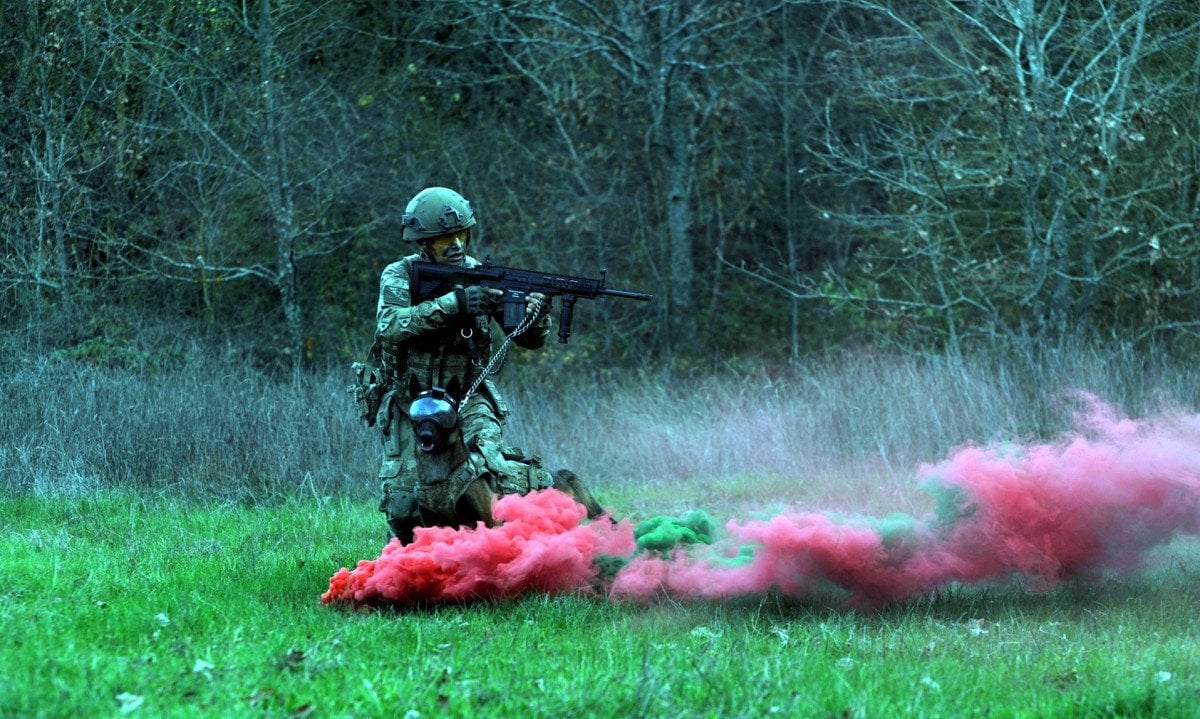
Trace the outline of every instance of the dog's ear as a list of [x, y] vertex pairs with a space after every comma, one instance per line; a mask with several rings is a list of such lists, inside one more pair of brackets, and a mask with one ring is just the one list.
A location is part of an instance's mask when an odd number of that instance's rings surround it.
[[461, 397], [461, 384], [459, 378], [455, 375], [451, 380], [445, 389], [447, 394], [451, 397], [453, 397], [456, 404], [458, 403]]

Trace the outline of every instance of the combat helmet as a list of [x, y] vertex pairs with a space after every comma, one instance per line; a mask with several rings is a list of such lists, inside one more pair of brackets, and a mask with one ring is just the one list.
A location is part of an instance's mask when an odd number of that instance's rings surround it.
[[421, 191], [409, 201], [402, 217], [402, 240], [406, 242], [416, 242], [471, 228], [477, 223], [469, 202], [456, 191], [443, 187], [429, 187]]

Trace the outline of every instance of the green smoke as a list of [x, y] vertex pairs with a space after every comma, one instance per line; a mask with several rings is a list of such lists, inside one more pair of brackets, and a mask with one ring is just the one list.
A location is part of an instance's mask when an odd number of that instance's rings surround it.
[[868, 527], [879, 534], [884, 547], [890, 548], [907, 539], [915, 539], [918, 522], [914, 517], [903, 513], [894, 513], [885, 517], [879, 518], [870, 518], [866, 521]]
[[955, 485], [947, 485], [940, 478], [934, 477], [920, 485], [922, 490], [933, 497], [935, 501], [935, 518], [930, 524], [935, 530], [948, 530], [961, 521], [973, 515], [978, 508], [974, 498], [966, 488]]
[[[678, 548], [698, 544], [712, 545], [715, 541], [716, 523], [708, 514], [700, 510], [693, 510], [683, 517], [655, 516], [640, 523], [633, 531], [637, 547], [632, 556], [599, 555], [593, 560], [602, 579], [610, 579], [636, 556], [644, 552], [654, 552], [666, 555]], [[739, 563], [749, 561], [749, 557], [742, 558], [751, 548], [743, 547], [737, 556], [726, 561]]]
[[708, 514], [700, 510], [694, 510], [681, 518], [658, 516], [648, 519], [637, 526], [633, 532], [639, 551], [652, 551], [667, 553], [681, 545], [712, 544], [715, 540], [716, 523]]

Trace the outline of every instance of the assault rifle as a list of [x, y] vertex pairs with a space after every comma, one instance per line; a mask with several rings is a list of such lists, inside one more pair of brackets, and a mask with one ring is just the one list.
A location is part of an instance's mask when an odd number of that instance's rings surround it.
[[594, 299], [601, 296], [608, 296], [647, 301], [653, 300], [651, 294], [605, 288], [607, 269], [601, 269], [599, 279], [572, 276], [496, 266], [487, 261], [474, 269], [425, 261], [413, 261], [412, 266], [412, 286], [414, 302], [420, 302], [450, 290], [451, 285], [478, 285], [485, 288], [501, 290], [503, 312], [501, 325], [506, 333], [510, 333], [517, 328], [525, 317], [528, 294], [537, 292], [550, 297], [559, 297], [562, 304], [558, 334], [560, 343], [569, 342], [575, 302], [578, 298]]

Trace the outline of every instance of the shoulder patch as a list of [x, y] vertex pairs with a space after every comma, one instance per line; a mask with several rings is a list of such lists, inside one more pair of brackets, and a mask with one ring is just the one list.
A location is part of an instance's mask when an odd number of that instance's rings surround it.
[[409, 291], [406, 284], [403, 286], [389, 284], [382, 287], [382, 301], [384, 305], [391, 306], [409, 306]]

